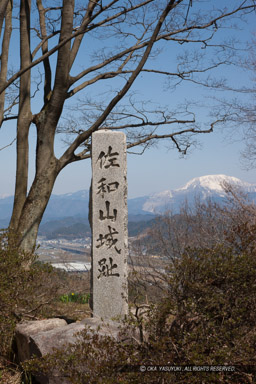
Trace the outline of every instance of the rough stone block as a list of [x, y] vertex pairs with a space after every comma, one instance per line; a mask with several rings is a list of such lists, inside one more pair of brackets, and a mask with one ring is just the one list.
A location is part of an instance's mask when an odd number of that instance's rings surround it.
[[[15, 339], [17, 347], [18, 355], [18, 361], [24, 361], [30, 358], [32, 354], [33, 337], [41, 333], [42, 332], [46, 332], [61, 327], [68, 325], [65, 320], [57, 318], [52, 318], [54, 319], [49, 319], [33, 321], [25, 321], [17, 325], [15, 335]], [[37, 356], [42, 356], [42, 354], [37, 354]]]
[[[16, 330], [15, 339], [18, 351], [18, 358], [20, 362], [30, 359], [34, 355], [40, 357], [53, 352], [53, 349], [59, 349], [68, 344], [75, 344], [78, 340], [77, 333], [82, 331], [87, 328], [89, 334], [94, 332], [101, 336], [109, 336], [120, 342], [119, 330], [120, 324], [116, 322], [109, 321], [104, 323], [95, 318], [87, 318], [80, 322], [69, 324], [67, 325], [65, 321], [57, 318], [38, 321], [27, 321], [17, 325]], [[67, 378], [61, 377], [57, 370], [50, 375], [43, 375], [39, 373], [35, 377], [38, 383], [43, 384], [70, 384], [70, 382]]]

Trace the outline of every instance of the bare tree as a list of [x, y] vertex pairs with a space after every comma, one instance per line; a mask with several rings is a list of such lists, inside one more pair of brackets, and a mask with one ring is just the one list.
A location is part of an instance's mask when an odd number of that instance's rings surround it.
[[[224, 118], [225, 126], [228, 140], [233, 141], [243, 141], [244, 147], [241, 153], [241, 162], [244, 168], [247, 169], [255, 168], [256, 164], [256, 113], [255, 109], [256, 93], [256, 79], [255, 75], [256, 71], [256, 39], [254, 34], [251, 41], [248, 43], [246, 48], [247, 54], [242, 57], [238, 63], [239, 67], [246, 73], [249, 81], [245, 84], [233, 84], [233, 86], [227, 86], [223, 84], [223, 86], [219, 88], [219, 91], [223, 91], [226, 95], [221, 98], [214, 97], [215, 102], [211, 103], [216, 106], [213, 109], [213, 115], [221, 120]], [[231, 93], [231, 98], [226, 94]]]
[[[164, 106], [151, 108], [145, 100], [140, 102], [130, 94], [139, 75], [164, 76], [174, 85], [185, 80], [209, 86], [205, 76], [213, 69], [230, 63], [234, 53], [232, 43], [220, 42], [219, 35], [224, 27], [230, 27], [234, 18], [245, 17], [255, 9], [255, 0], [239, 0], [228, 2], [226, 7], [217, 8], [211, 2], [179, 0], [89, 0], [83, 2], [72, 0], [36, 0], [3, 0], [0, 7], [0, 31], [4, 30], [2, 41], [0, 83], [0, 123], [17, 118], [17, 163], [15, 196], [10, 228], [20, 234], [19, 246], [27, 252], [34, 249], [38, 228], [58, 174], [70, 163], [90, 158], [90, 139], [92, 133], [102, 128], [125, 130], [128, 138], [128, 148], [139, 147], [142, 152], [151, 144], [164, 139], [184, 155], [199, 133], [211, 133], [215, 125], [225, 118], [212, 120], [207, 127], [202, 127], [197, 123], [194, 111], [184, 103], [182, 110], [166, 110]], [[60, 120], [67, 102], [83, 92], [83, 117], [78, 126], [74, 120], [64, 127]], [[37, 137], [35, 177], [28, 192], [29, 132], [33, 123], [36, 127]], [[172, 71], [169, 66], [158, 65], [158, 60], [154, 60], [164, 48], [171, 51], [174, 43], [182, 48], [177, 67]], [[20, 63], [17, 70], [8, 62], [12, 21], [15, 25], [14, 39], [19, 34]], [[31, 98], [40, 87], [40, 80], [35, 88], [32, 82], [35, 76], [35, 67], [39, 69], [43, 82], [43, 89], [37, 96], [42, 108], [36, 113], [32, 111]], [[58, 159], [55, 155], [54, 148], [58, 131], [69, 134], [68, 147]], [[195, 46], [197, 54], [190, 55], [182, 46]], [[108, 91], [100, 98], [97, 94], [99, 85]], [[96, 40], [99, 50], [91, 56], [90, 51]], [[212, 62], [205, 54], [209, 51], [213, 51]]]
[[256, 163], [256, 114], [255, 110], [256, 98], [256, 37], [255, 35], [250, 47], [250, 52], [249, 59], [247, 63], [246, 68], [250, 69], [252, 74], [251, 79], [252, 77], [252, 87], [249, 92], [250, 102], [248, 102], [240, 109], [239, 114], [241, 118], [247, 129], [245, 131], [246, 147], [243, 153], [243, 156], [246, 161], [246, 165], [250, 167], [255, 167]]

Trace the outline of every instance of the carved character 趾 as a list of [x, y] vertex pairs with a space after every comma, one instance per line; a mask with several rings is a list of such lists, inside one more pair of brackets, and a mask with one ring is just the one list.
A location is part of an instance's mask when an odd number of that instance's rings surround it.
[[107, 259], [105, 258], [103, 258], [100, 260], [98, 262], [100, 268], [98, 270], [100, 274], [96, 277], [99, 279], [101, 277], [105, 277], [114, 276], [118, 277], [121, 275], [118, 273], [113, 273], [113, 270], [117, 268], [117, 264], [113, 264], [113, 260], [110, 256], [109, 258], [109, 263], [107, 263]]

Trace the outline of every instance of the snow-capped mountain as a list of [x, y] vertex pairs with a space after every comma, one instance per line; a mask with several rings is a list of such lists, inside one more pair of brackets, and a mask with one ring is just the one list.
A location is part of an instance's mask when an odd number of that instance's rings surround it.
[[170, 209], [174, 212], [177, 212], [182, 203], [186, 201], [190, 205], [194, 203], [195, 197], [199, 198], [203, 201], [209, 198], [217, 202], [223, 202], [226, 195], [223, 188], [224, 184], [229, 184], [235, 188], [238, 188], [249, 195], [249, 197], [256, 201], [256, 184], [252, 184], [244, 182], [237, 178], [224, 175], [207, 175], [190, 180], [189, 182], [182, 187], [174, 190], [166, 191], [150, 196], [144, 204], [142, 209], [145, 211], [158, 213]]
[[175, 190], [176, 192], [181, 191], [195, 190], [198, 189], [208, 191], [210, 194], [214, 192], [224, 195], [223, 184], [227, 183], [231, 185], [242, 189], [248, 192], [256, 190], [256, 185], [241, 181], [241, 180], [235, 177], [228, 176], [224, 175], [210, 175], [206, 176], [195, 178], [190, 181], [184, 186], [180, 188]]

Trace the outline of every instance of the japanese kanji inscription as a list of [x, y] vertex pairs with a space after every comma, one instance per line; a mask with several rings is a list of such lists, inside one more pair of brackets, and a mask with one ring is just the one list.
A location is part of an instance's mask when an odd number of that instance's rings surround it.
[[121, 132], [115, 132], [107, 130], [101, 130], [92, 134], [92, 171], [91, 204], [92, 248], [92, 284], [91, 288], [93, 316], [105, 319], [110, 319], [119, 316], [123, 317], [128, 312], [127, 287], [127, 261], [128, 245], [127, 222], [127, 191], [126, 168], [126, 141], [125, 134]]

